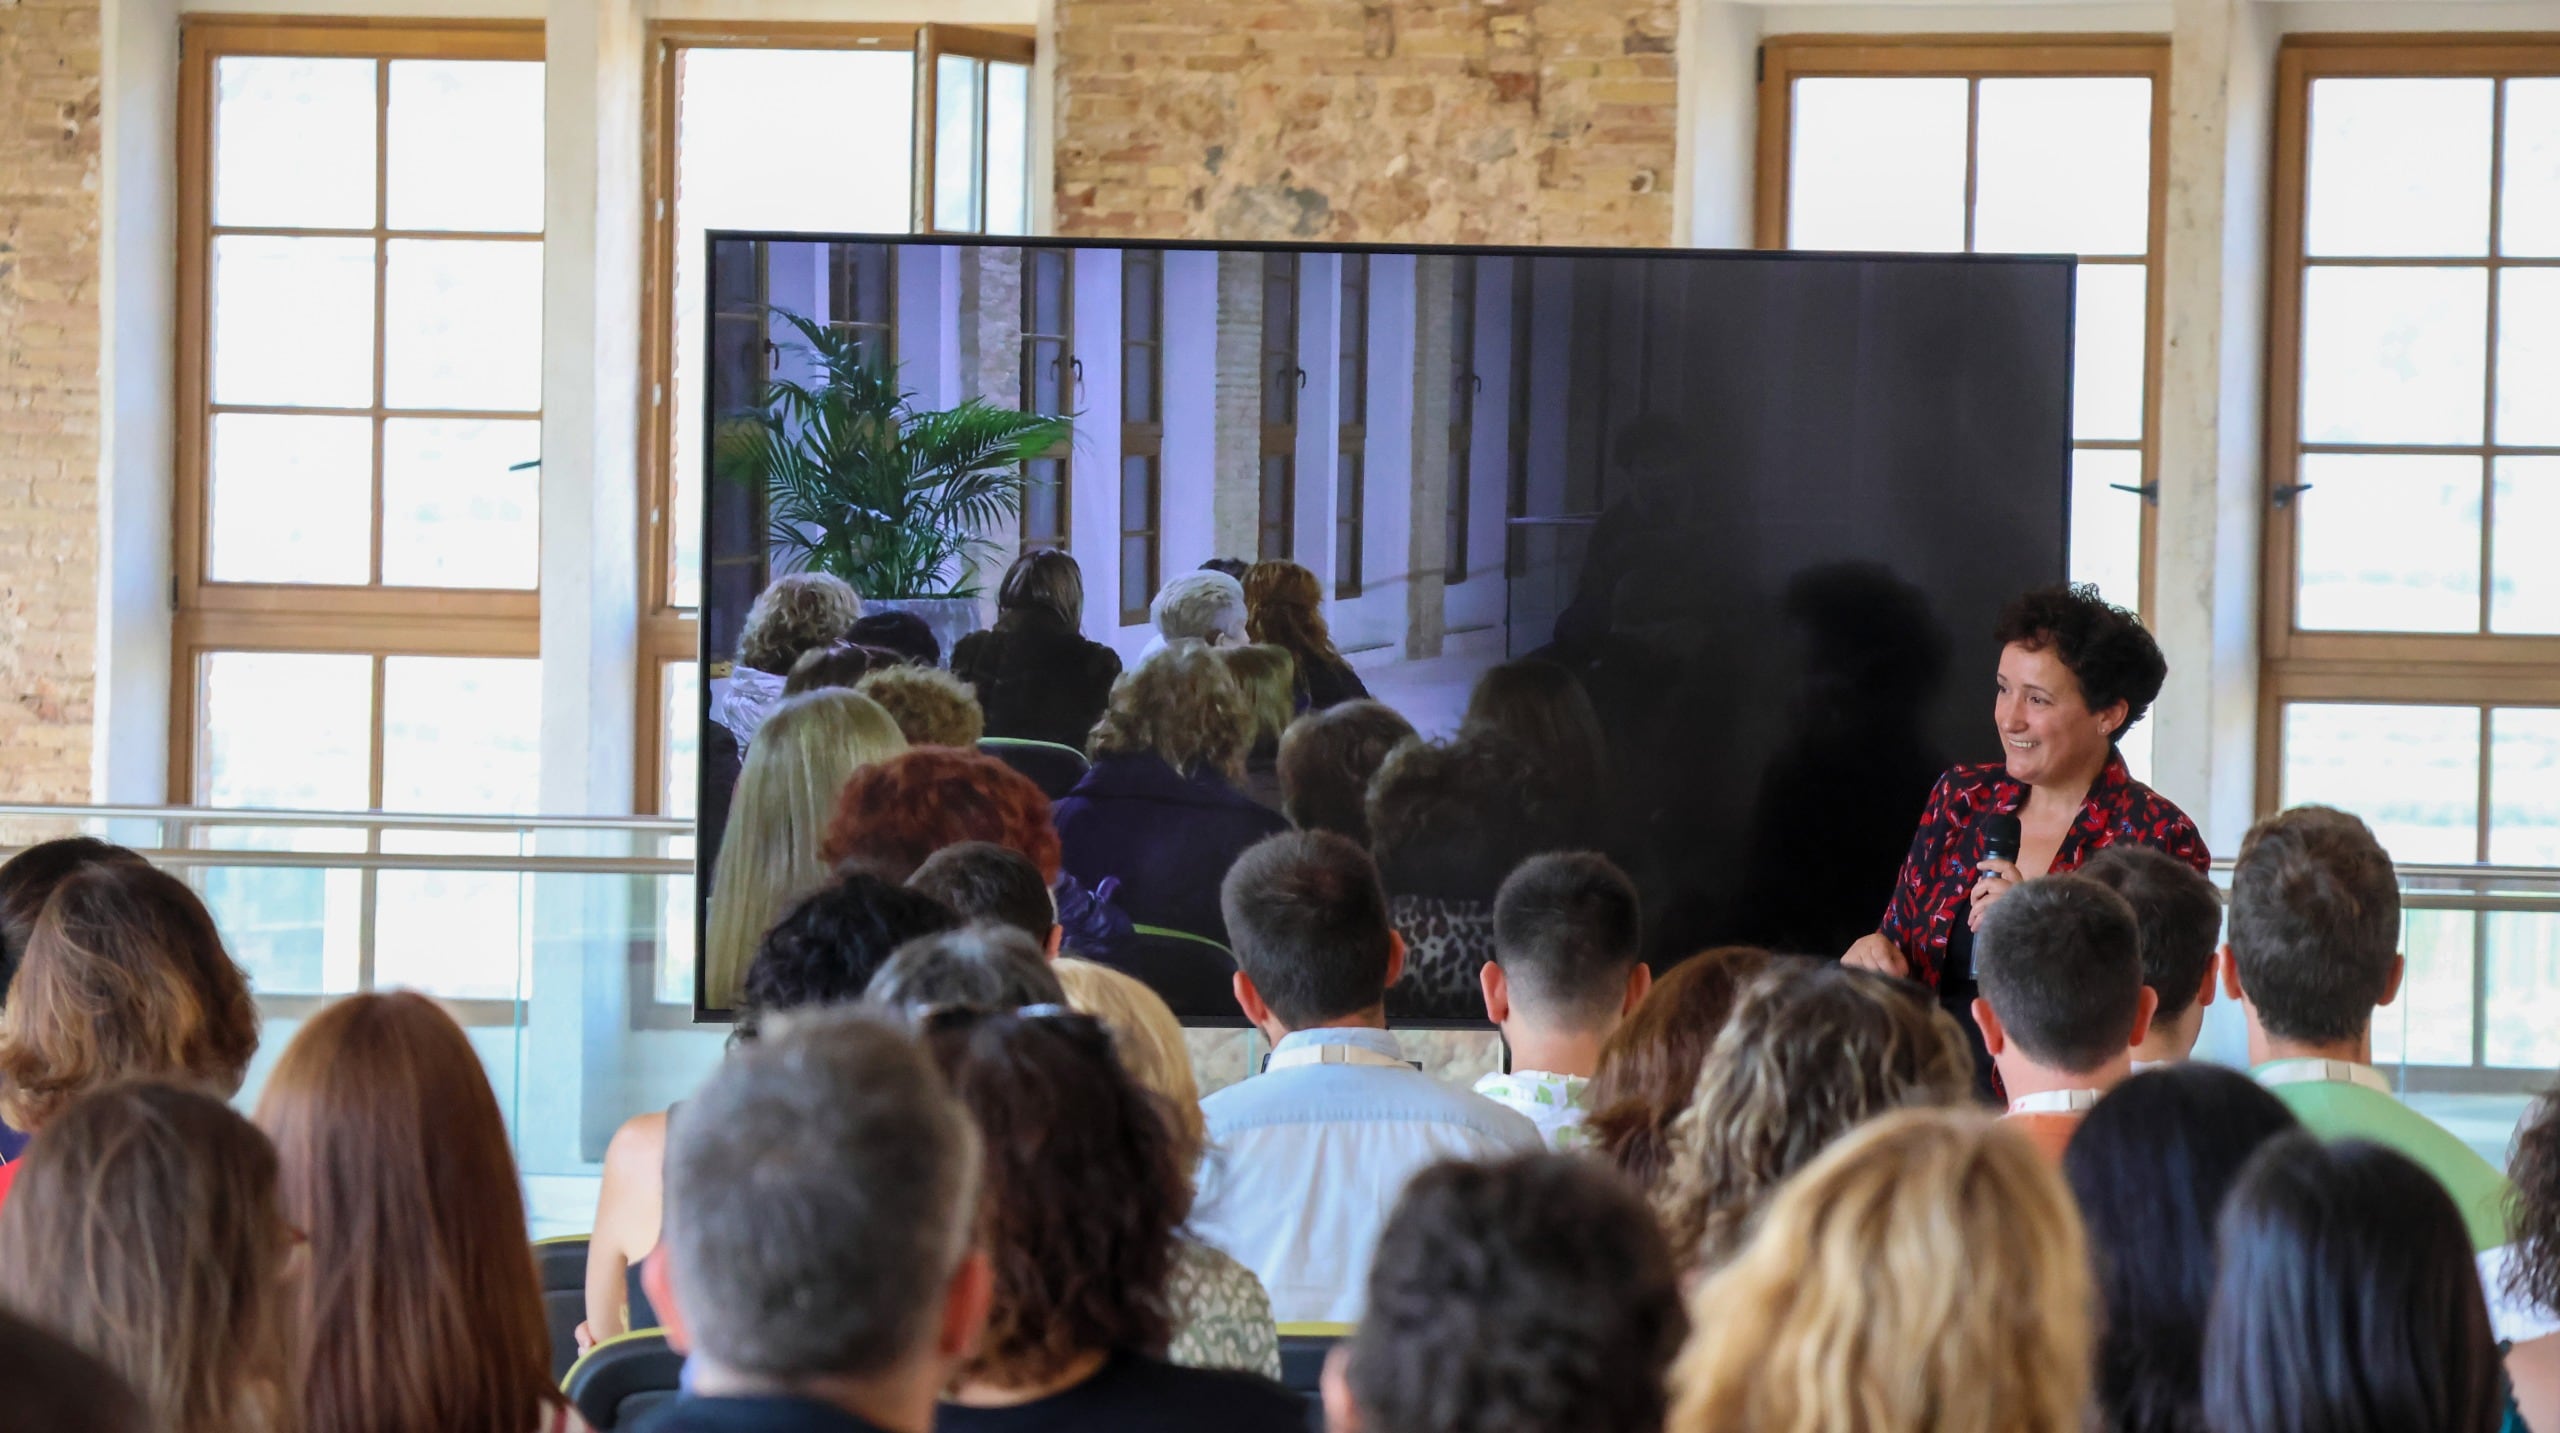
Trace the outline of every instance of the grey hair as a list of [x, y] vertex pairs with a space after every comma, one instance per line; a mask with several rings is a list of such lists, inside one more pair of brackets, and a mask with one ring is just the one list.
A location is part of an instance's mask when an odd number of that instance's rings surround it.
[[1246, 606], [1241, 582], [1225, 573], [1203, 570], [1176, 577], [1162, 587], [1150, 607], [1150, 618], [1161, 636], [1169, 642], [1189, 637], [1209, 642], [1245, 642]]
[[984, 921], [911, 940], [900, 946], [867, 984], [864, 1000], [885, 1013], [913, 1014], [934, 1006], [963, 1005], [995, 1010], [1013, 1010], [1032, 1005], [1067, 1003], [1063, 988], [1041, 947], [1015, 927]]
[[982, 1152], [968, 1115], [922, 1046], [896, 1026], [857, 1009], [833, 1008], [778, 1016], [759, 1040], [738, 1048], [670, 1122], [664, 1226], [681, 1310], [698, 1350], [728, 1370], [776, 1379], [870, 1376], [894, 1367], [925, 1344], [951, 1275], [969, 1246], [977, 1208]]

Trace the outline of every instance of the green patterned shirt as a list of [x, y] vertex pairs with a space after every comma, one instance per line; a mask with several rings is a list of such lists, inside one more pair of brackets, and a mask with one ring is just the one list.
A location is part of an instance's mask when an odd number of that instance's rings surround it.
[[1589, 1148], [1593, 1138], [1585, 1123], [1589, 1114], [1588, 1077], [1538, 1071], [1493, 1072], [1481, 1077], [1473, 1090], [1531, 1119], [1550, 1150], [1577, 1151]]

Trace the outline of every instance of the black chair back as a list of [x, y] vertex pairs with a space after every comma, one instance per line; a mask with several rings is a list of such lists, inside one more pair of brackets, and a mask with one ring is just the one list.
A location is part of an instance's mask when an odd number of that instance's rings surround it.
[[1144, 982], [1164, 999], [1178, 1017], [1237, 1017], [1242, 1013], [1235, 1000], [1232, 981], [1238, 967], [1229, 948], [1210, 938], [1159, 927], [1138, 925], [1125, 951], [1106, 963]]
[[534, 1245], [551, 1348], [553, 1378], [564, 1378], [579, 1356], [574, 1330], [586, 1317], [584, 1286], [588, 1241], [586, 1236], [568, 1236], [537, 1240]]
[[594, 1346], [577, 1360], [563, 1380], [564, 1391], [579, 1417], [598, 1433], [628, 1426], [679, 1395], [683, 1358], [668, 1345], [661, 1331], [647, 1330], [621, 1335]]
[[1087, 771], [1089, 763], [1083, 753], [1062, 744], [1024, 738], [986, 737], [978, 743], [980, 752], [996, 757], [1029, 779], [1054, 801], [1068, 794]]
[[1320, 1400], [1322, 1372], [1332, 1349], [1340, 1340], [1341, 1335], [1292, 1333], [1284, 1331], [1279, 1336], [1282, 1385], [1313, 1400]]

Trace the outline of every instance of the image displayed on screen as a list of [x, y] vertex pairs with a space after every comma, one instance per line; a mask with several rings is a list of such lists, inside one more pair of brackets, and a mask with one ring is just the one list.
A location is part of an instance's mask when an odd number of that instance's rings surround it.
[[[1344, 250], [711, 234], [706, 309], [679, 319], [677, 486], [700, 500], [702, 1012], [734, 1011], [762, 933], [840, 861], [898, 881], [947, 841], [983, 839], [1027, 859], [964, 852], [926, 879], [990, 894], [1040, 868], [1064, 948], [1144, 978], [1190, 1023], [1241, 1023], [1218, 880], [1243, 848], [1294, 823], [1339, 831], [1369, 847], [1409, 956], [1387, 1006], [1396, 1024], [1482, 1023], [1494, 893], [1517, 862], [1543, 850], [1600, 850], [1627, 870], [1643, 896], [1645, 956], [1659, 967], [1720, 943], [1834, 957], [1876, 926], [1930, 785], [1947, 765], [1996, 755], [1990, 708], [1999, 607], [2065, 573], [2073, 278], [2068, 260], [1640, 251]], [[807, 692], [860, 685], [870, 705]]]

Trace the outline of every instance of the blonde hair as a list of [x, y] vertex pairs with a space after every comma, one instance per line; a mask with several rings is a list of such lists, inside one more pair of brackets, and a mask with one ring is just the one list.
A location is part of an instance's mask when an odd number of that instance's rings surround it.
[[1780, 1191], [1755, 1237], [1727, 1268], [1696, 1290], [1690, 1303], [1696, 1330], [1673, 1371], [1674, 1408], [1665, 1433], [2080, 1433], [2087, 1412], [2094, 1344], [2094, 1291], [2081, 1220], [2059, 1173], [2023, 1137], [1979, 1111], [1911, 1110], [1885, 1116], [1839, 1142]]
[[825, 880], [819, 849], [843, 788], [856, 770], [904, 751], [908, 744], [887, 711], [867, 697], [846, 689], [825, 689], [778, 702], [749, 745], [716, 867], [707, 920], [705, 1000], [712, 1007], [734, 1009], [745, 972], [766, 930], [797, 900]]
[[984, 733], [984, 712], [971, 686], [940, 668], [898, 664], [874, 669], [859, 680], [854, 689], [878, 703], [892, 716], [910, 746], [940, 746], [973, 750]]
[[1214, 649], [1242, 692], [1253, 723], [1252, 744], [1275, 743], [1295, 718], [1296, 659], [1284, 648], [1266, 642]]
[[1210, 646], [1189, 640], [1170, 644], [1115, 681], [1104, 715], [1089, 738], [1092, 756], [1154, 752], [1187, 778], [1205, 766], [1236, 782], [1242, 779], [1244, 760], [1252, 744], [1253, 726], [1243, 690]]
[[777, 676], [787, 675], [803, 653], [844, 642], [861, 614], [860, 598], [844, 579], [823, 572], [800, 572], [777, 577], [755, 597], [743, 622], [736, 659], [741, 665]]
[[1076, 957], [1062, 957], [1051, 964], [1073, 1009], [1097, 1018], [1110, 1030], [1122, 1064], [1138, 1083], [1162, 1098], [1175, 1137], [1178, 1157], [1186, 1171], [1195, 1168], [1206, 1146], [1206, 1131], [1199, 1090], [1181, 1025], [1165, 1001], [1143, 982], [1121, 971]]

